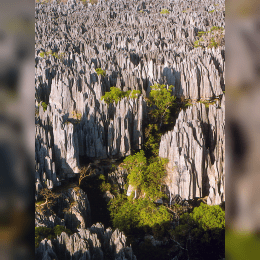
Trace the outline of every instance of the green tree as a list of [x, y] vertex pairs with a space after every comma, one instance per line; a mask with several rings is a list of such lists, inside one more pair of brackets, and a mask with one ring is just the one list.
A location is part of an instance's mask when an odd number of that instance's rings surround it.
[[103, 100], [108, 104], [115, 102], [117, 104], [121, 99], [125, 97], [130, 98], [128, 97], [135, 99], [133, 98], [138, 98], [141, 93], [139, 90], [135, 90], [121, 91], [119, 88], [115, 87], [111, 87], [109, 92], [106, 92], [104, 96], [101, 97], [101, 100]]
[[166, 223], [168, 223], [171, 219], [171, 214], [167, 210], [166, 206], [159, 206], [155, 205], [152, 201], [146, 198], [140, 198], [136, 200], [123, 199], [122, 197], [117, 197], [119, 198], [113, 199], [110, 203], [110, 208], [113, 224], [113, 226], [118, 228], [123, 231], [127, 233], [133, 232], [137, 229], [142, 229], [146, 231], [151, 230], [156, 227], [157, 234], [164, 230], [157, 230], [159, 229], [164, 229]]
[[173, 233], [174, 238], [184, 245], [187, 245], [189, 236], [190, 238], [189, 245], [188, 249], [190, 257], [193, 259], [215, 259], [217, 260], [224, 257], [225, 253], [225, 213], [219, 205], [212, 206], [205, 204], [201, 203], [199, 207], [194, 208], [193, 212], [189, 213], [185, 213], [181, 216], [179, 221], [180, 225], [176, 227]]
[[144, 176], [146, 172], [147, 166], [147, 160], [145, 156], [145, 154], [143, 150], [142, 150], [134, 155], [133, 155], [126, 157], [123, 162], [124, 163], [123, 167], [129, 171], [128, 179], [129, 183], [137, 189], [138, 187], [143, 186], [144, 180]]
[[145, 142], [144, 146], [146, 151], [146, 155], [147, 153], [151, 156], [158, 156], [159, 152], [159, 146], [162, 134], [163, 133], [159, 132], [158, 125], [156, 124], [149, 124], [145, 129]]
[[166, 175], [166, 170], [165, 166], [168, 160], [163, 158], [157, 157], [155, 157], [149, 161], [149, 165], [147, 167], [144, 177], [144, 185], [143, 183], [145, 194], [146, 192], [146, 196], [153, 200], [155, 200], [163, 196], [163, 193], [161, 192], [162, 182], [163, 184], [163, 179]]
[[162, 128], [161, 127], [164, 122], [166, 123], [169, 118], [170, 114], [170, 109], [174, 106], [174, 102], [176, 98], [176, 97], [172, 96], [172, 91], [173, 87], [174, 86], [170, 85], [167, 90], [166, 85], [154, 84], [156, 85], [151, 86], [151, 91], [149, 95], [148, 104], [152, 107], [154, 108], [150, 113], [154, 119], [155, 118], [158, 122], [159, 124], [159, 128]]
[[153, 201], [161, 197], [162, 197], [161, 187], [162, 185], [163, 179], [166, 175], [166, 171], [165, 166], [167, 162], [167, 159], [163, 159], [158, 157], [151, 158], [149, 163], [146, 158], [143, 150], [133, 155], [126, 157], [123, 162], [123, 167], [129, 171], [128, 178], [129, 184], [131, 184], [135, 189], [139, 189], [148, 198]]

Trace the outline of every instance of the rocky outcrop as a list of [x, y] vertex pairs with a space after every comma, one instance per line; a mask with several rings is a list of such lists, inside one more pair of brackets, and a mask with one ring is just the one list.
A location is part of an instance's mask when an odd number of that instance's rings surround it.
[[191, 106], [185, 110], [181, 110], [173, 130], [162, 136], [159, 151], [159, 156], [170, 159], [167, 168], [167, 175], [165, 182], [168, 188], [170, 197], [173, 195], [179, 195], [184, 199], [192, 199], [196, 197], [201, 197], [208, 196], [207, 204], [219, 204], [225, 200], [225, 137], [225, 99], [224, 95], [221, 99], [212, 104], [206, 104], [198, 103]]
[[108, 180], [113, 184], [117, 186], [119, 191], [122, 192], [125, 190], [125, 186], [127, 183], [127, 179], [128, 171], [120, 166], [116, 168], [115, 171], [112, 172], [108, 174]]
[[57, 225], [61, 225], [65, 226], [71, 230], [76, 230], [79, 228], [88, 228], [91, 224], [91, 211], [90, 206], [87, 195], [83, 191], [77, 187], [73, 188], [70, 188], [66, 190], [62, 191], [61, 196], [47, 208], [46, 207], [45, 203], [36, 206], [35, 219], [35, 227], [42, 226], [52, 228]]
[[76, 230], [78, 228], [85, 228], [90, 226], [91, 222], [91, 211], [90, 206], [87, 195], [80, 189], [79, 188], [75, 188], [73, 189], [69, 189], [67, 193], [66, 192], [67, 198], [67, 202], [68, 207], [64, 210], [63, 209], [66, 226], [72, 230]]
[[[224, 47], [210, 49], [194, 48], [193, 43], [199, 30], [207, 31], [213, 26], [224, 26], [224, 1], [204, 1], [202, 7], [200, 1], [127, 1], [101, 1], [95, 5], [88, 4], [84, 5], [81, 1], [70, 1], [58, 4], [54, 1], [47, 4], [36, 4], [35, 15], [35, 72], [36, 108], [38, 114], [36, 120], [36, 192], [43, 187], [52, 188], [59, 185], [62, 179], [72, 177], [79, 172], [79, 159], [84, 156], [90, 158], [117, 158], [131, 154], [131, 150], [141, 149], [143, 142], [142, 128], [147, 115], [145, 98], [150, 90], [150, 86], [156, 82], [174, 86], [173, 94], [194, 100], [221, 96], [225, 87], [224, 56]], [[117, 104], [107, 105], [101, 98], [113, 85], [123, 90], [136, 89], [141, 91], [143, 96], [136, 99], [123, 99]], [[95, 69], [100, 67], [106, 71], [106, 76], [98, 76]], [[41, 102], [47, 103], [47, 111], [42, 110]], [[163, 8], [169, 9], [169, 14], [160, 14]]]
[[126, 247], [126, 238], [122, 232], [117, 229], [112, 233], [111, 227], [105, 230], [103, 225], [99, 223], [96, 224], [87, 229], [79, 229], [77, 233], [72, 234], [74, 235], [69, 235], [64, 232], [59, 236], [52, 241], [46, 239], [42, 240], [39, 246], [36, 250], [36, 259], [61, 259], [68, 260], [73, 259], [78, 260], [89, 259], [101, 260], [105, 259], [130, 260], [136, 260], [131, 247]]
[[35, 255], [35, 259], [50, 260], [54, 259], [58, 259], [54, 248], [51, 240], [43, 239], [39, 245], [39, 246], [36, 250]]

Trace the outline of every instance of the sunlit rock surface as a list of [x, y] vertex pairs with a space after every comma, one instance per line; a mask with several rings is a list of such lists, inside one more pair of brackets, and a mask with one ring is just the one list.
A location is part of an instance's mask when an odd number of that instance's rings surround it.
[[194, 104], [185, 110], [181, 110], [173, 130], [162, 136], [159, 151], [159, 156], [170, 159], [167, 168], [167, 176], [165, 181], [171, 195], [179, 195], [184, 199], [192, 199], [196, 197], [201, 197], [208, 196], [207, 204], [219, 204], [225, 200], [225, 110], [225, 98], [224, 96], [213, 104], [209, 103], [208, 107], [201, 103]]
[[89, 259], [102, 260], [106, 259], [131, 260], [136, 260], [131, 247], [126, 247], [126, 238], [123, 233], [116, 229], [114, 232], [109, 228], [105, 230], [103, 225], [99, 223], [96, 224], [87, 229], [79, 229], [78, 232], [71, 235], [69, 235], [64, 232], [51, 242], [52, 241], [46, 239], [42, 240], [39, 246], [36, 250], [36, 259], [62, 259], [66, 260], [75, 259], [84, 259], [91, 260]]

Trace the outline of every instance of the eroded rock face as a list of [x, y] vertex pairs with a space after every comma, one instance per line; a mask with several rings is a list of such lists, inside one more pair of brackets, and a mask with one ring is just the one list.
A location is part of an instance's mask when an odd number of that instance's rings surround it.
[[42, 226], [52, 228], [57, 225], [62, 225], [72, 230], [77, 230], [77, 228], [88, 228], [91, 224], [91, 211], [90, 206], [87, 195], [83, 191], [77, 187], [73, 188], [69, 188], [68, 190], [63, 191], [61, 197], [55, 201], [53, 207], [46, 209], [44, 204], [36, 206], [35, 219], [35, 227]]
[[[224, 27], [224, 1], [211, 1], [204, 1], [202, 7], [200, 1], [146, 1], [141, 3], [137, 1], [111, 1], [98, 1], [97, 5], [88, 4], [84, 6], [81, 1], [68, 1], [68, 3], [36, 4], [35, 15], [35, 70], [36, 108], [42, 100], [48, 105], [45, 112], [40, 104], [36, 125], [36, 192], [43, 187], [52, 188], [60, 184], [60, 179], [72, 177], [79, 172], [79, 157], [84, 156], [91, 158], [116, 158], [129, 155], [132, 149], [141, 149], [143, 142], [142, 128], [147, 115], [145, 99], [154, 83], [174, 85], [173, 95], [193, 99], [208, 99], [222, 95], [225, 85], [224, 76], [224, 47], [210, 49], [194, 48], [193, 43], [198, 31], [208, 31], [213, 26]], [[123, 90], [138, 89], [144, 95], [136, 99], [123, 99], [117, 104], [106, 104], [100, 99], [113, 85]], [[99, 76], [95, 71], [96, 67], [106, 70], [106, 76]], [[170, 14], [160, 14], [162, 8], [168, 9]], [[209, 13], [213, 9], [217, 11]]]
[[39, 246], [36, 250], [35, 255], [35, 259], [50, 260], [54, 259], [58, 259], [54, 248], [51, 240], [43, 239], [39, 245]]
[[127, 182], [128, 171], [125, 169], [121, 167], [117, 167], [114, 171], [108, 174], [108, 177], [109, 181], [110, 181], [117, 186], [119, 191], [122, 192], [124, 191], [125, 187], [125, 186]]
[[170, 159], [167, 168], [167, 176], [165, 180], [167, 186], [169, 190], [170, 195], [179, 195], [184, 199], [192, 199], [196, 197], [201, 197], [208, 196], [207, 204], [219, 204], [225, 200], [225, 140], [224, 136], [225, 132], [225, 98], [224, 96], [214, 104], [209, 104], [207, 108], [204, 104], [198, 103], [186, 109], [181, 111], [179, 115], [173, 130], [163, 135], [160, 143], [159, 156]]
[[87, 229], [79, 229], [78, 232], [73, 234], [74, 235], [69, 235], [64, 232], [59, 236], [52, 242], [46, 239], [42, 240], [39, 246], [36, 250], [36, 259], [62, 259], [67, 260], [74, 259], [81, 260], [85, 259], [92, 260], [90, 259], [101, 260], [105, 259], [130, 260], [136, 260], [131, 247], [126, 247], [126, 238], [122, 232], [117, 229], [112, 233], [111, 227], [105, 230], [103, 225], [99, 223], [96, 224]]

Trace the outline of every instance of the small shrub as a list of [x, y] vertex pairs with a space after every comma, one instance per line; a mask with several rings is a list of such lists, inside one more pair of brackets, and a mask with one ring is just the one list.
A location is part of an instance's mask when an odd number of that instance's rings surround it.
[[98, 181], [102, 182], [99, 184], [99, 188], [101, 192], [111, 191], [112, 187], [110, 183], [106, 182], [106, 177], [102, 174], [100, 174], [98, 178]]
[[45, 52], [40, 52], [39, 56], [42, 58], [44, 58], [45, 54]]
[[65, 232], [70, 235], [72, 234], [72, 231], [71, 230], [64, 227], [65, 226], [58, 225], [56, 226], [55, 226], [53, 230], [55, 237], [58, 235], [58, 236], [61, 235], [62, 232]]
[[101, 100], [103, 100], [108, 104], [115, 102], [117, 104], [125, 95], [125, 93], [118, 88], [114, 87], [111, 87], [110, 90], [110, 92], [106, 92], [104, 96], [101, 97]]
[[205, 34], [207, 33], [204, 31], [199, 31], [198, 34], [199, 38], [200, 37]]
[[123, 162], [123, 168], [127, 169], [129, 171], [128, 180], [130, 184], [136, 188], [137, 188], [143, 184], [144, 180], [144, 174], [146, 170], [147, 164], [147, 160], [145, 156], [144, 151], [140, 151], [134, 155], [131, 155], [125, 158]]
[[70, 235], [72, 234], [72, 232], [71, 230], [64, 227], [65, 226], [58, 225], [53, 228], [41, 227], [35, 227], [35, 245], [36, 249], [38, 247], [40, 242], [45, 238], [49, 239], [50, 240], [55, 238], [63, 232], [65, 232]]
[[42, 239], [50, 237], [49, 238], [49, 239], [54, 238], [53, 234], [53, 230], [51, 228], [43, 227], [35, 227], [35, 247], [37, 248]]
[[141, 94], [142, 93], [138, 90], [132, 90], [130, 93], [129, 97], [133, 99], [138, 98]]
[[72, 111], [72, 117], [77, 120], [81, 120], [82, 116], [82, 114], [81, 113], [76, 111]]
[[45, 113], [46, 109], [47, 111], [47, 104], [44, 102], [41, 103], [41, 104]]
[[101, 76], [105, 77], [106, 73], [106, 71], [101, 69], [102, 68], [98, 68], [94, 71], [96, 71], [97, 75], [101, 75]]
[[192, 103], [186, 102], [188, 103], [185, 103], [184, 107], [187, 107], [192, 106]]
[[215, 47], [216, 48], [218, 46], [214, 38], [211, 38], [209, 46], [210, 48]]
[[222, 31], [225, 29], [222, 27], [216, 26], [212, 26], [209, 32], [220, 30]]
[[146, 194], [146, 197], [150, 198], [151, 200], [155, 200], [163, 196], [163, 193], [161, 192], [162, 182], [163, 184], [163, 179], [166, 175], [166, 170], [165, 166], [168, 161], [168, 159], [161, 158], [157, 156], [157, 157], [150, 159], [144, 177], [143, 189]]
[[89, 1], [93, 6], [93, 4], [97, 4], [98, 2], [98, 0], [89, 0]]
[[161, 14], [169, 14], [170, 12], [166, 9], [162, 9], [160, 13]]
[[55, 52], [51, 55], [57, 59], [59, 59], [59, 57], [58, 53]]
[[216, 102], [216, 100], [210, 101], [205, 100], [201, 101], [201, 100], [197, 102], [204, 104], [206, 108], [209, 108], [209, 105], [214, 105]]
[[61, 59], [64, 55], [64, 53], [57, 54], [59, 53], [55, 52], [52, 52], [52, 50], [45, 52], [40, 52], [39, 56], [42, 58], [46, 57], [50, 55], [51, 55], [57, 59]]
[[103, 192], [110, 191], [111, 189], [111, 184], [106, 182], [102, 182], [100, 185], [100, 189], [102, 193]]
[[121, 91], [120, 89], [115, 87], [111, 87], [110, 90], [110, 92], [106, 92], [104, 96], [101, 97], [101, 100], [103, 100], [108, 104], [115, 102], [117, 104], [121, 99], [125, 97], [129, 98], [138, 98], [141, 93], [139, 90], [131, 90], [124, 92], [126, 91]]
[[211, 48], [221, 46], [225, 45], [224, 44], [224, 32], [223, 34], [224, 28], [216, 26], [212, 26], [210, 30], [206, 32], [203, 31], [199, 31], [198, 34], [199, 39], [194, 42], [194, 46], [195, 48], [200, 47], [204, 48], [206, 47]]

